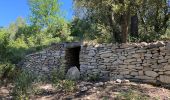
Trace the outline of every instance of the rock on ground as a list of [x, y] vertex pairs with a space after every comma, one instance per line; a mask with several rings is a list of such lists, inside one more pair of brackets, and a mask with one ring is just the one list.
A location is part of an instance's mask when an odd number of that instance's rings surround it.
[[79, 80], [80, 78], [80, 72], [77, 67], [73, 67], [69, 69], [66, 75], [66, 78], [72, 80]]

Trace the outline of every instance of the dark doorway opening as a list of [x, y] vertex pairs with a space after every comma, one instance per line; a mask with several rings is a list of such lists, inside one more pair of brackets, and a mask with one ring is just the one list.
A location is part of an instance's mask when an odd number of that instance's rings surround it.
[[77, 66], [76, 67], [80, 70], [79, 56], [81, 47], [80, 46], [76, 46], [76, 47], [67, 48], [65, 52], [66, 52], [65, 58], [66, 60], [66, 70], [67, 72], [69, 68]]

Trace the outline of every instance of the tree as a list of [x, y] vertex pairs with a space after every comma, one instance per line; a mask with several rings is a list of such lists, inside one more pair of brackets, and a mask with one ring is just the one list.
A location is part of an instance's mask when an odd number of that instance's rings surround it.
[[[98, 25], [102, 26], [102, 29], [100, 30], [109, 30], [105, 33], [109, 32], [112, 42], [127, 42], [129, 33], [129, 28], [130, 18], [132, 13], [131, 8], [136, 6], [132, 6], [132, 1], [126, 0], [97, 0], [89, 1], [85, 0], [81, 1], [77, 0], [73, 0], [75, 1], [75, 4], [78, 10], [83, 10], [79, 8], [83, 8], [84, 11], [79, 11], [79, 13], [81, 13], [85, 12], [83, 16], [85, 19], [89, 20], [88, 22], [97, 24]], [[140, 5], [139, 0], [136, 0], [134, 3]], [[78, 14], [81, 15], [82, 17], [82, 14]]]
[[147, 36], [152, 40], [156, 39], [162, 35], [164, 35], [168, 27], [169, 16], [168, 11], [166, 0], [115, 0], [90, 0], [92, 1], [86, 0], [74, 0], [74, 3], [77, 9], [75, 9], [78, 16], [78, 18], [87, 20], [90, 24], [94, 24], [97, 26], [102, 26], [102, 29], [100, 28], [102, 30], [108, 30], [108, 31], [104, 33], [101, 34], [105, 34], [109, 31], [112, 42], [124, 42], [122, 43], [128, 42], [128, 37], [130, 36], [139, 38], [141, 39], [137, 41], [141, 41], [146, 40], [145, 36]]
[[40, 34], [38, 38], [39, 38], [40, 42], [45, 35], [46, 39], [53, 39], [51, 40], [57, 39], [58, 43], [60, 41], [68, 41], [72, 40], [72, 37], [68, 36], [70, 35], [69, 23], [64, 19], [60, 13], [61, 13], [60, 9], [60, 5], [58, 0], [28, 0], [29, 5], [31, 13], [30, 18], [30, 22], [31, 22], [33, 27], [35, 27], [39, 29], [38, 32], [35, 32]]
[[59, 0], [28, 0], [30, 11], [31, 11], [30, 20], [33, 25], [38, 26], [42, 28], [46, 28], [55, 23], [56, 19], [57, 21], [59, 17], [60, 8], [58, 7], [60, 7], [58, 1]]

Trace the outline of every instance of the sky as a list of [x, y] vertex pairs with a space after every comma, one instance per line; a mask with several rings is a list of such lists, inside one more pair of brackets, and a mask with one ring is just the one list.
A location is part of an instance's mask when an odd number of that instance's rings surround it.
[[[6, 27], [7, 26], [12, 22], [16, 22], [15, 21], [18, 17], [22, 17], [23, 18], [28, 19], [29, 11], [28, 5], [27, 4], [27, 0], [1, 0], [0, 3], [0, 26]], [[62, 9], [65, 13], [65, 15], [66, 19], [71, 20], [73, 15], [72, 2], [72, 0], [58, 0], [63, 2], [61, 7], [61, 11]]]

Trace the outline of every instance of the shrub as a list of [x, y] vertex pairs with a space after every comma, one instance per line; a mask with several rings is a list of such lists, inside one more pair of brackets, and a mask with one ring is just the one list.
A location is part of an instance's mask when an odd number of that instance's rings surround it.
[[62, 65], [59, 69], [54, 69], [51, 74], [51, 77], [50, 78], [53, 85], [57, 90], [61, 90], [67, 92], [69, 92], [74, 91], [75, 87], [75, 83], [76, 85], [75, 81], [69, 80], [65, 80], [65, 66]]
[[17, 75], [18, 71], [15, 66], [15, 65], [7, 62], [3, 62], [5, 63], [0, 64], [0, 76], [1, 82], [4, 82], [5, 79], [9, 80], [7, 81], [12, 81], [15, 77]]
[[88, 78], [84, 80], [95, 82], [95, 81], [99, 81], [100, 79], [100, 78], [99, 74], [93, 74], [95, 75], [91, 75], [87, 77]]
[[30, 94], [32, 94], [34, 90], [32, 85], [35, 79], [34, 75], [31, 74], [31, 73], [24, 71], [22, 71], [16, 78], [14, 84], [13, 93], [14, 99], [19, 100], [28, 100]]

